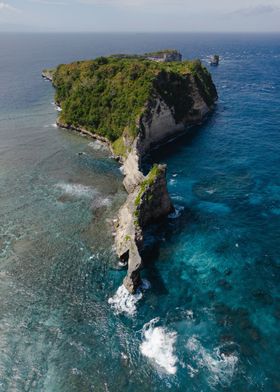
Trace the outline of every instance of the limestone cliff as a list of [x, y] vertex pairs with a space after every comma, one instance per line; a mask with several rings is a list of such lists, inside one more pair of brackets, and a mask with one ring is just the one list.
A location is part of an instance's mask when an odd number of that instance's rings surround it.
[[117, 222], [115, 226], [116, 230], [116, 236], [115, 238], [117, 254], [122, 261], [128, 263], [128, 272], [124, 282], [125, 287], [131, 292], [135, 291], [141, 282], [140, 275], [140, 271], [142, 264], [141, 254], [143, 249], [143, 231], [149, 223], [156, 221], [168, 215], [173, 209], [171, 201], [167, 190], [166, 179], [166, 165], [154, 165], [148, 175], [144, 177], [129, 195], [126, 202], [120, 211]]
[[128, 272], [124, 282], [125, 287], [131, 292], [135, 292], [141, 281], [140, 272], [142, 265], [141, 255], [143, 248], [143, 233], [146, 226], [150, 223], [158, 220], [168, 215], [173, 209], [167, 189], [166, 178], [166, 169], [164, 165], [154, 166], [145, 178], [142, 172], [141, 165], [143, 157], [155, 146], [182, 133], [187, 127], [201, 122], [210, 112], [217, 97], [216, 90], [211, 83], [208, 97], [192, 74], [185, 75], [184, 81], [180, 80], [174, 75], [160, 73], [154, 83], [154, 90], [137, 124], [139, 131], [138, 135], [129, 147], [125, 135], [123, 137], [123, 142], [127, 147], [128, 153], [123, 161], [124, 175], [124, 185], [129, 195], [127, 201], [120, 211], [116, 225], [116, 235], [115, 239], [117, 253], [121, 260], [128, 263]]

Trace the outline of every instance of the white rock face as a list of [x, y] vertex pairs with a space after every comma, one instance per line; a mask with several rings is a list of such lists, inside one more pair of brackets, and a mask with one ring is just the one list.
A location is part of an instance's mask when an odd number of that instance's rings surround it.
[[128, 193], [130, 193], [144, 180], [144, 176], [142, 172], [140, 171], [141, 157], [137, 148], [138, 140], [138, 138], [134, 141], [133, 146], [131, 151], [128, 155], [123, 165], [123, 172], [125, 176], [124, 183], [124, 185]]
[[142, 129], [144, 129], [144, 134], [141, 141], [143, 152], [149, 152], [150, 148], [159, 144], [166, 140], [174, 138], [184, 131], [187, 126], [194, 124], [203, 120], [211, 110], [205, 102], [200, 94], [196, 83], [192, 75], [190, 75], [190, 94], [194, 103], [191, 108], [186, 108], [186, 116], [181, 122], [177, 123], [175, 119], [174, 108], [170, 108], [159, 95], [156, 98], [152, 109], [142, 117]]
[[184, 130], [184, 124], [182, 123], [176, 124], [173, 112], [164, 101], [158, 96], [156, 100], [155, 108], [150, 111], [151, 118], [148, 119], [147, 117], [142, 120], [142, 123], [145, 130], [145, 135], [141, 142], [144, 152], [148, 152], [152, 146], [154, 146], [162, 142], [169, 137], [173, 137]]
[[132, 241], [135, 242], [135, 226], [134, 222], [135, 218], [134, 214], [135, 206], [134, 208], [135, 201], [135, 197], [136, 199], [138, 192], [137, 188], [136, 191], [129, 194], [127, 199], [125, 203], [119, 211], [117, 222], [115, 242], [116, 248], [116, 252], [119, 257], [122, 257], [125, 253], [129, 251]]

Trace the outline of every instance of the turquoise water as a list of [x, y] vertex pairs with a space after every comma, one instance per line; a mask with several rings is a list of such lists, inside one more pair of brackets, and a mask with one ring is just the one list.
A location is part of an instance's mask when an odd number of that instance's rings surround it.
[[[280, 121], [280, 52], [279, 35], [214, 35], [192, 34], [74, 35], [69, 34], [32, 35], [0, 34], [0, 190], [0, 391], [190, 391], [280, 391], [279, 359], [280, 279], [279, 261], [280, 233], [279, 125]], [[63, 62], [117, 52], [143, 52], [166, 47], [177, 47], [187, 57], [201, 57], [206, 64], [208, 56], [216, 52], [221, 55], [221, 66], [211, 69], [220, 97], [216, 110], [207, 123], [154, 153], [152, 159], [168, 163], [168, 186], [177, 211], [160, 227], [156, 227], [147, 238], [147, 264], [144, 273], [147, 290], [135, 297], [126, 296], [126, 302], [115, 295], [126, 272], [118, 269], [112, 246], [109, 221], [125, 199], [119, 167], [98, 143], [54, 127], [56, 116], [52, 86], [40, 78], [40, 69]]]

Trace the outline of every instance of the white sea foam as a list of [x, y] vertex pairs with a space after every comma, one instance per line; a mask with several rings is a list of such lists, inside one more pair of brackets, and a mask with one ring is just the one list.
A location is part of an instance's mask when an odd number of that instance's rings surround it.
[[88, 146], [97, 151], [99, 150], [103, 151], [101, 150], [106, 150], [107, 148], [107, 146], [102, 142], [98, 140], [97, 140], [90, 142], [88, 145]]
[[141, 286], [140, 285], [141, 290], [147, 290], [151, 288], [151, 283], [146, 279], [142, 279]]
[[55, 123], [51, 124], [44, 125], [44, 128], [48, 128], [53, 127], [54, 128], [58, 128], [57, 124]]
[[112, 199], [109, 197], [97, 197], [92, 203], [92, 208], [95, 209], [102, 207], [109, 207], [112, 203]]
[[191, 352], [197, 367], [197, 369], [189, 365], [188, 368], [191, 378], [201, 369], [205, 369], [210, 373], [207, 375], [209, 384], [214, 385], [220, 384], [225, 387], [229, 386], [235, 373], [238, 361], [238, 356], [234, 353], [227, 355], [221, 352], [221, 348], [219, 347], [214, 349], [212, 353], [210, 353], [206, 350], [195, 336], [192, 336], [187, 343], [187, 349]]
[[184, 207], [182, 206], [175, 205], [175, 211], [168, 215], [168, 218], [172, 219], [176, 219], [181, 216], [182, 213], [184, 209]]
[[108, 302], [112, 307], [114, 310], [116, 314], [125, 313], [130, 314], [128, 315], [133, 315], [135, 314], [137, 310], [136, 305], [139, 300], [143, 297], [143, 295], [141, 291], [139, 291], [135, 294], [130, 294], [128, 290], [126, 289], [124, 285], [123, 285], [118, 288], [118, 289], [116, 293], [113, 297], [109, 298]]
[[208, 189], [210, 190], [206, 190], [206, 194], [207, 193], [211, 195], [215, 193], [216, 191], [216, 189]]
[[116, 314], [127, 313], [125, 314], [134, 315], [137, 310], [136, 304], [142, 299], [143, 295], [143, 290], [148, 290], [151, 286], [149, 280], [143, 279], [140, 287], [135, 294], [131, 294], [123, 285], [119, 287], [116, 293], [113, 297], [109, 298], [108, 302], [112, 307]]
[[60, 189], [67, 194], [71, 196], [78, 197], [92, 197], [96, 192], [94, 188], [89, 186], [87, 186], [80, 184], [60, 183], [59, 183], [55, 186]]
[[177, 368], [176, 363], [178, 362], [178, 358], [175, 354], [174, 346], [176, 342], [177, 338], [176, 332], [169, 332], [166, 328], [154, 326], [159, 322], [159, 318], [155, 318], [148, 323], [144, 325], [142, 332], [143, 343], [140, 346], [140, 350], [143, 355], [149, 358], [156, 364], [160, 367], [160, 369], [169, 374], [174, 374], [177, 372]]

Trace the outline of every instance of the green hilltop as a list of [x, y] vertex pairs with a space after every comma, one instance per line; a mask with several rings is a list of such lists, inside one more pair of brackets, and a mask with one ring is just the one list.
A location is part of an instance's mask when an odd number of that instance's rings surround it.
[[178, 122], [183, 117], [189, 101], [189, 75], [193, 76], [202, 96], [207, 104], [212, 105], [216, 94], [216, 90], [209, 73], [199, 60], [163, 63], [135, 57], [124, 57], [113, 56], [109, 57], [102, 57], [89, 61], [80, 61], [65, 65], [59, 65], [52, 74], [52, 80], [56, 90], [56, 102], [63, 108], [58, 122], [66, 126], [78, 127], [107, 138], [118, 149], [122, 149], [121, 137], [124, 133], [133, 139], [137, 135], [140, 117], [158, 92], [169, 107], [174, 107]]

